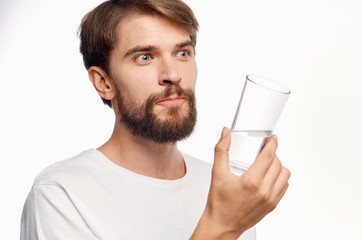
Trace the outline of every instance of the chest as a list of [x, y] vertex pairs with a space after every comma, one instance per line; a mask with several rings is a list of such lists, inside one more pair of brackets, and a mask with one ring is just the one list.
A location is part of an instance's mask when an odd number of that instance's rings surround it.
[[103, 186], [93, 187], [94, 192], [89, 196], [82, 194], [82, 198], [78, 199], [75, 203], [77, 208], [93, 232], [101, 239], [188, 239], [194, 230], [204, 210], [206, 203], [209, 186], [198, 183], [175, 187], [161, 187], [150, 184], [135, 184], [131, 183], [113, 187], [108, 189]]

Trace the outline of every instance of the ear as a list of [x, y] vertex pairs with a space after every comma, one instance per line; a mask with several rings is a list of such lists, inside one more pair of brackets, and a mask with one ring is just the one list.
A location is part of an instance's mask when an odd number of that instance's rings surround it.
[[115, 96], [115, 91], [114, 86], [107, 73], [101, 68], [97, 66], [93, 66], [89, 68], [88, 72], [89, 78], [93, 85], [96, 90], [101, 97], [108, 100], [112, 100]]

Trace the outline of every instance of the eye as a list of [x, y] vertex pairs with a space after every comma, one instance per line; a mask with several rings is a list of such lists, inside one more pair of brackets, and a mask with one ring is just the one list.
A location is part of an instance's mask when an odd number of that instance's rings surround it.
[[138, 56], [134, 59], [137, 61], [143, 62], [151, 60], [151, 56], [148, 54], [143, 54]]
[[182, 50], [178, 52], [177, 55], [178, 56], [182, 57], [186, 57], [190, 55], [189, 54], [188, 50]]

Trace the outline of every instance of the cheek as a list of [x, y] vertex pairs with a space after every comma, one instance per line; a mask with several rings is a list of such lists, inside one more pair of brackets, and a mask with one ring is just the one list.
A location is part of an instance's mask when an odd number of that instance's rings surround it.
[[196, 82], [197, 76], [197, 67], [195, 62], [193, 62], [184, 67], [182, 73], [183, 71], [182, 75], [184, 82], [188, 82], [184, 84], [186, 84], [191, 87], [192, 86], [193, 88]]
[[145, 100], [149, 93], [148, 91], [152, 89], [149, 83], [151, 82], [147, 77], [149, 78], [150, 74], [147, 74], [141, 71], [137, 71], [133, 69], [129, 68], [127, 69], [123, 69], [122, 73], [126, 72], [126, 74], [119, 74], [117, 77], [117, 83], [120, 93], [123, 97], [136, 104], [142, 103]]
[[[139, 84], [132, 84], [132, 86], [129, 85], [124, 88], [123, 92], [120, 93], [129, 101], [137, 105], [138, 105], [142, 104], [145, 100], [147, 96], [147, 93], [143, 90], [146, 88], [141, 86], [143, 85]], [[122, 92], [122, 89], [121, 90]]]

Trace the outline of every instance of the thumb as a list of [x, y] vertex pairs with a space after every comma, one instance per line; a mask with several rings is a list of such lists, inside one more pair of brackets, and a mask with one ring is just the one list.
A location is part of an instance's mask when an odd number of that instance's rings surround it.
[[221, 169], [219, 170], [224, 170], [229, 169], [229, 158], [228, 153], [231, 141], [230, 130], [226, 127], [224, 127], [222, 131], [221, 137], [218, 142], [215, 146], [214, 165], [215, 170]]

